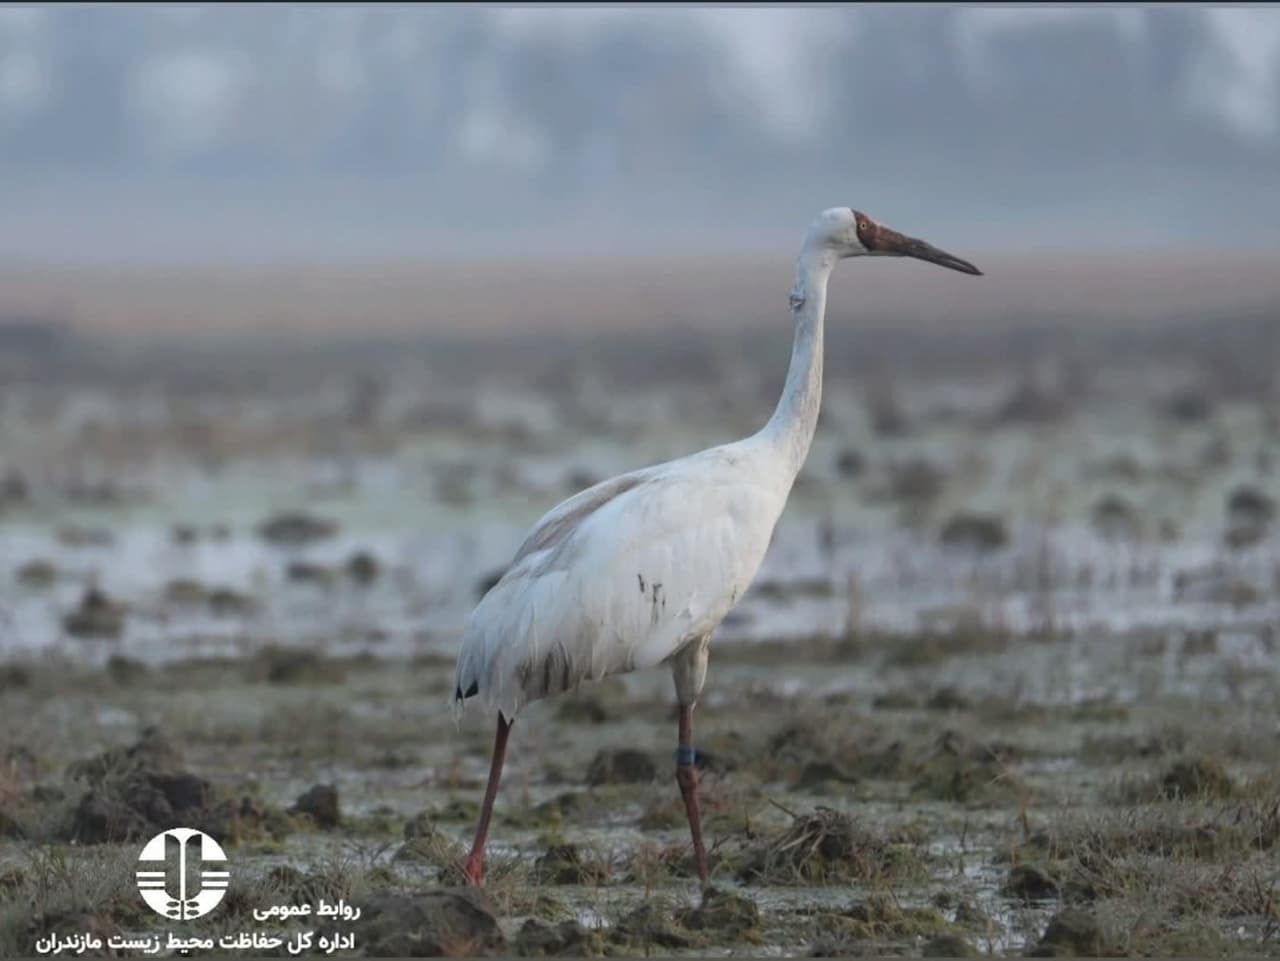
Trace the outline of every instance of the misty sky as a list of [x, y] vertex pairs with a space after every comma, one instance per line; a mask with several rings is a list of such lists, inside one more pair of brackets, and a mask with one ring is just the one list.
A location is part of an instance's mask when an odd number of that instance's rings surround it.
[[1280, 9], [1175, 6], [1166, 8], [583, 8], [255, 6], [183, 7], [93, 5], [0, 9], [0, 258], [106, 260], [580, 253], [791, 251], [814, 212], [833, 203], [854, 205], [894, 226], [964, 250], [1147, 246], [1280, 247]]

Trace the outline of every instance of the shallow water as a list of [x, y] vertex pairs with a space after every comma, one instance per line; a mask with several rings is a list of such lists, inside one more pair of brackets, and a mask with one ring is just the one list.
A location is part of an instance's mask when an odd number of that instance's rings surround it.
[[[880, 834], [918, 822], [928, 877], [891, 886], [902, 905], [925, 906], [943, 892], [971, 902], [995, 922], [972, 942], [992, 954], [1033, 946], [1057, 903], [1022, 905], [1001, 893], [1009, 867], [999, 858], [1024, 840], [1023, 804], [1032, 828], [1051, 826], [1062, 812], [1110, 812], [1122, 778], [1158, 774], [1178, 751], [1141, 755], [1138, 747], [1171, 726], [1189, 750], [1221, 755], [1241, 780], [1275, 768], [1267, 747], [1280, 727], [1276, 624], [1280, 624], [1280, 530], [1273, 522], [1245, 549], [1225, 546], [1226, 497], [1242, 483], [1272, 492], [1280, 432], [1266, 422], [1269, 400], [1224, 400], [1209, 421], [1172, 424], [1152, 411], [1146, 379], [1128, 379], [1082, 401], [1065, 422], [986, 422], [1007, 383], [976, 379], [902, 381], [897, 397], [913, 425], [904, 435], [876, 436], [859, 392], [833, 379], [816, 442], [754, 586], [718, 632], [698, 720], [700, 742], [744, 761], [738, 772], [707, 778], [707, 791], [730, 809], [739, 804], [751, 828], [715, 831], [733, 847], [789, 823], [776, 804], [802, 812], [824, 804], [851, 814]], [[381, 412], [364, 422], [345, 420], [346, 390], [328, 383], [219, 391], [195, 399], [124, 377], [103, 385], [8, 383], [0, 394], [0, 479], [15, 470], [26, 480], [27, 496], [0, 504], [0, 662], [49, 659], [54, 676], [4, 694], [4, 737], [33, 751], [42, 781], [57, 781], [66, 763], [133, 740], [147, 723], [168, 724], [201, 776], [284, 807], [315, 782], [337, 785], [348, 817], [403, 820], [456, 799], [477, 800], [488, 767], [489, 722], [468, 713], [456, 729], [448, 713], [449, 660], [482, 578], [502, 569], [529, 525], [556, 502], [594, 480], [743, 435], [767, 415], [768, 391], [732, 370], [722, 384], [628, 383], [451, 385], [443, 414], [416, 381], [389, 379]], [[557, 703], [533, 704], [517, 726], [489, 857], [529, 867], [555, 830], [615, 861], [608, 884], [551, 891], [584, 926], [609, 928], [651, 893], [621, 878], [621, 864], [643, 846], [683, 845], [686, 828], [641, 828], [640, 817], [654, 804], [678, 803], [669, 777], [605, 794], [582, 783], [587, 765], [603, 749], [640, 745], [666, 766], [675, 734], [668, 673], [630, 675], [601, 698], [609, 716], [597, 725], [564, 719]], [[912, 774], [809, 789], [763, 775], [769, 732], [793, 719], [816, 741], [845, 729], [899, 742], [912, 760], [933, 756], [943, 732], [1018, 747], [1016, 774], [1028, 797], [922, 798]], [[716, 881], [751, 896], [765, 917], [757, 954], [802, 955], [821, 935], [812, 911], [837, 914], [881, 891], [855, 884], [811, 887], [740, 885], [725, 871]], [[199, 674], [198, 658], [230, 657], [246, 665], [266, 645], [378, 658], [335, 681]], [[236, 853], [251, 874], [278, 864], [314, 866], [345, 854], [388, 865], [399, 837], [295, 832], [274, 849]], [[72, 637], [63, 622], [92, 583], [127, 608], [120, 637]], [[337, 535], [299, 548], [264, 543], [254, 529], [273, 514], [300, 510], [337, 523]], [[945, 548], [939, 533], [951, 516], [986, 511], [1003, 522], [1008, 542], [994, 549]], [[206, 604], [168, 600], [165, 585], [180, 579], [243, 593], [255, 609], [218, 615]], [[1092, 519], [1098, 498], [1116, 492], [1133, 504], [1133, 533], [1107, 534]], [[587, 813], [526, 825], [535, 806], [571, 791], [597, 800]], [[937, 490], [914, 495], [894, 469], [923, 457], [938, 469]], [[357, 585], [341, 569], [357, 550], [374, 556], [382, 569], [373, 584]], [[16, 572], [34, 559], [52, 563], [57, 577], [47, 587], [20, 583]], [[331, 571], [325, 583], [290, 581], [288, 566], [302, 561]], [[393, 863], [405, 884], [435, 883], [435, 868]], [[2, 841], [0, 865], [26, 863], [31, 845]], [[693, 903], [693, 882], [668, 875], [661, 892]], [[66, 544], [67, 530], [106, 532], [108, 546]], [[58, 665], [105, 665], [114, 657], [127, 682]], [[177, 678], [143, 672], [119, 656], [147, 665], [179, 664]], [[452, 821], [439, 829], [464, 845], [472, 826]], [[1258, 939], [1256, 917], [1220, 921]], [[698, 953], [741, 953], [742, 945], [710, 943]], [[853, 449], [861, 468], [840, 472], [839, 456]], [[720, 386], [747, 406], [711, 403]], [[196, 529], [190, 544], [175, 540], [176, 524]], [[850, 642], [834, 655], [821, 645], [831, 637]], [[509, 936], [523, 916], [503, 917]], [[920, 938], [893, 945], [917, 953]]]

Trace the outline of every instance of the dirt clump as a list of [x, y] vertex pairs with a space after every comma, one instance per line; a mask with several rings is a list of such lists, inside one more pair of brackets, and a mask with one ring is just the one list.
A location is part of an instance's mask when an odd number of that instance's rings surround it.
[[348, 578], [360, 585], [368, 585], [377, 580], [381, 573], [381, 566], [376, 557], [366, 551], [358, 551], [349, 557], [344, 567], [344, 571]]
[[943, 546], [947, 548], [983, 552], [998, 550], [1008, 544], [1009, 536], [1004, 520], [996, 515], [968, 513], [957, 513], [945, 524], [940, 533], [940, 540]]
[[1234, 489], [1228, 498], [1226, 507], [1227, 523], [1224, 539], [1227, 546], [1238, 549], [1251, 546], [1263, 538], [1272, 522], [1276, 512], [1275, 499], [1255, 487], [1243, 485]]
[[1224, 799], [1232, 797], [1236, 792], [1236, 785], [1220, 761], [1206, 756], [1181, 760], [1172, 765], [1161, 779], [1160, 785], [1162, 796], [1173, 799], [1199, 799], [1203, 798]]
[[856, 783], [857, 779], [832, 762], [824, 760], [808, 761], [801, 770], [792, 785], [794, 790], [825, 790], [835, 785]]
[[482, 895], [470, 888], [444, 888], [416, 894], [377, 894], [363, 901], [361, 917], [353, 926], [358, 944], [364, 944], [366, 956], [383, 957], [446, 957], [491, 955], [505, 952], [507, 944], [494, 913]]
[[942, 471], [929, 461], [922, 458], [915, 458], [890, 466], [890, 495], [893, 500], [913, 505], [925, 505], [931, 503], [941, 495], [947, 479]]
[[586, 929], [578, 921], [566, 920], [553, 926], [531, 917], [523, 925], [517, 933], [514, 946], [517, 955], [523, 957], [596, 957], [605, 955], [605, 942], [599, 931]]
[[4, 807], [0, 807], [0, 838], [22, 838], [26, 836], [26, 831], [22, 826], [18, 816]]
[[33, 559], [22, 564], [15, 572], [15, 578], [20, 585], [30, 588], [43, 588], [52, 584], [58, 579], [58, 570], [52, 563], [41, 559]]
[[1037, 864], [1023, 863], [1014, 865], [1002, 889], [1005, 896], [1026, 901], [1033, 901], [1050, 899], [1058, 896], [1060, 887], [1058, 879], [1048, 868]]
[[245, 677], [250, 683], [263, 682], [278, 685], [311, 684], [340, 684], [345, 680], [346, 672], [341, 662], [304, 648], [292, 648], [269, 644], [259, 650], [245, 662]]
[[974, 742], [954, 731], [946, 731], [937, 739], [933, 753], [921, 762], [921, 768], [912, 785], [912, 795], [921, 798], [959, 802], [1006, 797], [1017, 793], [1021, 786], [1015, 774], [1009, 767], [1015, 753], [1009, 746]]
[[84, 844], [123, 843], [140, 840], [179, 823], [205, 832], [222, 842], [258, 836], [265, 830], [278, 837], [289, 830], [280, 817], [249, 797], [236, 799], [214, 788], [208, 781], [185, 770], [180, 755], [172, 743], [154, 728], [149, 728], [133, 746], [111, 749], [93, 758], [70, 764], [66, 772], [69, 780], [89, 785], [52, 829], [54, 839]]
[[674, 913], [667, 905], [651, 901], [647, 901], [616, 922], [610, 934], [610, 943], [628, 950], [654, 947], [680, 950], [698, 946], [702, 943], [701, 936], [687, 929], [675, 919]]
[[289, 813], [304, 815], [310, 818], [318, 827], [326, 829], [338, 827], [342, 822], [338, 790], [334, 785], [318, 784], [313, 786], [297, 798]]
[[312, 562], [304, 561], [294, 561], [286, 565], [285, 572], [287, 580], [297, 583], [312, 583], [324, 588], [333, 584], [337, 578], [336, 572], [330, 567]]
[[97, 587], [91, 587], [85, 593], [78, 607], [64, 616], [63, 625], [68, 634], [78, 637], [98, 637], [110, 639], [118, 638], [122, 634], [127, 613], [127, 608], [111, 599]]
[[338, 533], [338, 526], [335, 522], [300, 512], [286, 512], [275, 515], [259, 524], [256, 531], [260, 538], [270, 543], [283, 546], [300, 546], [333, 537]]
[[176, 578], [167, 582], [164, 589], [164, 598], [169, 603], [177, 605], [197, 605], [207, 603], [210, 594], [199, 581], [187, 578]]
[[705, 889], [699, 906], [677, 912], [676, 918], [681, 925], [690, 930], [708, 932], [720, 943], [748, 940], [755, 941], [759, 935], [760, 913], [755, 901], [738, 894], [712, 887]]
[[461, 868], [465, 853], [462, 847], [446, 835], [438, 831], [433, 827], [424, 827], [420, 822], [411, 829], [416, 832], [409, 836], [411, 826], [406, 824], [406, 840], [397, 850], [393, 856], [393, 861], [424, 864], [437, 867], [442, 877], [452, 878], [456, 874], [461, 878]]
[[1141, 521], [1138, 511], [1128, 499], [1118, 494], [1108, 494], [1097, 501], [1092, 508], [1091, 517], [1093, 526], [1102, 537], [1111, 540], [1124, 540], [1136, 538], [1141, 530]]
[[607, 880], [609, 873], [608, 864], [583, 853], [578, 845], [555, 840], [535, 862], [532, 869], [533, 877], [540, 883], [562, 885], [588, 885], [602, 883]]
[[1038, 944], [1028, 955], [1038, 957], [1057, 957], [1064, 956], [1099, 957], [1107, 954], [1107, 948], [1102, 930], [1095, 916], [1089, 911], [1077, 908], [1066, 908], [1052, 918]]
[[928, 958], [943, 958], [972, 957], [977, 956], [978, 952], [970, 942], [962, 935], [955, 933], [949, 933], [936, 936], [928, 940], [922, 947], [922, 956]]
[[213, 616], [221, 618], [228, 617], [241, 617], [249, 615], [255, 612], [257, 608], [257, 602], [250, 596], [226, 587], [212, 589], [208, 594], [207, 601], [210, 612]]
[[794, 815], [790, 826], [771, 838], [765, 839], [750, 850], [737, 875], [742, 882], [775, 885], [835, 884], [857, 882], [869, 883], [918, 874], [923, 864], [910, 845], [896, 844], [867, 830], [846, 814], [820, 806], [808, 814]]

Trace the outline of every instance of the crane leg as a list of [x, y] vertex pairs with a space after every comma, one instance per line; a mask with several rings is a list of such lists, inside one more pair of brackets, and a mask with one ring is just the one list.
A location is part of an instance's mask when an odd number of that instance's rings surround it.
[[479, 887], [483, 885], [484, 875], [484, 853], [492, 811], [498, 789], [505, 757], [506, 744], [511, 725], [499, 712], [488, 781], [481, 808], [474, 844], [465, 864], [464, 873], [468, 884]]
[[679, 745], [677, 751], [676, 779], [681, 791], [688, 817], [693, 845], [696, 865], [700, 880], [705, 888], [709, 876], [707, 856], [702, 836], [698, 799], [698, 781], [694, 761], [694, 751], [692, 743], [692, 706], [679, 705]]

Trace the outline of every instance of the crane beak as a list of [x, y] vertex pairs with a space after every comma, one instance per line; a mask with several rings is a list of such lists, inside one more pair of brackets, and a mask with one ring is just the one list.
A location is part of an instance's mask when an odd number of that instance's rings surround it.
[[981, 276], [983, 272], [971, 263], [953, 255], [917, 238], [909, 237], [885, 227], [881, 226], [876, 232], [874, 253], [911, 257], [971, 275]]

